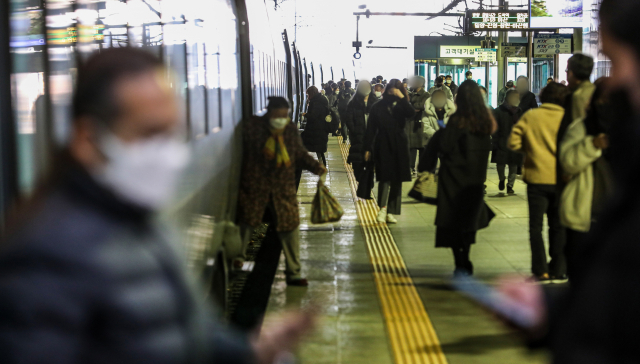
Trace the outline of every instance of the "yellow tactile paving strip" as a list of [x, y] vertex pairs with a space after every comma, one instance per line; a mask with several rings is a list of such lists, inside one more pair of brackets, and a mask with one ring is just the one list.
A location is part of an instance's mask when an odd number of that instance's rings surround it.
[[356, 195], [357, 184], [351, 167], [347, 162], [349, 145], [341, 143], [343, 138], [339, 137], [339, 143], [343, 158], [344, 166], [347, 171], [358, 217], [362, 227], [374, 272], [373, 272], [394, 357], [396, 364], [416, 364], [420, 363], [439, 364], [446, 364], [447, 361], [442, 351], [437, 335], [424, 306], [418, 294], [401, 255], [386, 223], [379, 223], [376, 219], [379, 208], [374, 200], [360, 200]]

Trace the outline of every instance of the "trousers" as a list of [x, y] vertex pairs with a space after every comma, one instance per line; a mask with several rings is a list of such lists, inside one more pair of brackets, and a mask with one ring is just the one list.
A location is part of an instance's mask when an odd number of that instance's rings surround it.
[[327, 166], [325, 154], [317, 152], [316, 154], [317, 156], [318, 161], [322, 161], [322, 162], [325, 167]]
[[[527, 192], [529, 208], [529, 223], [530, 243], [532, 258], [532, 273], [537, 276], [548, 274], [552, 276], [559, 277], [566, 274], [565, 241], [565, 228], [560, 224], [559, 208], [559, 197], [557, 193], [555, 185], [529, 184], [527, 188]], [[544, 215], [547, 215], [549, 230], [549, 255], [551, 259], [548, 264], [542, 234]]]
[[411, 170], [414, 171], [416, 170], [416, 163], [418, 160], [418, 155], [422, 158], [424, 154], [425, 148], [411, 148], [410, 150], [411, 164]]
[[[277, 232], [285, 258], [285, 274], [288, 279], [296, 279], [301, 278], [300, 273], [301, 269], [300, 256], [300, 240], [299, 227], [289, 232]], [[245, 224], [241, 225], [242, 243], [243, 243], [242, 250], [243, 258], [246, 259], [246, 250], [250, 241], [254, 228], [248, 225]]]
[[[514, 163], [515, 164], [508, 164], [509, 172], [507, 186], [512, 189], [514, 185], [517, 177], [517, 173], [518, 165]], [[497, 171], [499, 178], [500, 181], [503, 181], [508, 178], [505, 176], [505, 171], [507, 164], [497, 164], [496, 167], [497, 167]]]
[[397, 215], [401, 215], [402, 184], [402, 182], [388, 182], [379, 182], [378, 187], [378, 204], [380, 208], [387, 207], [387, 212], [391, 214]]

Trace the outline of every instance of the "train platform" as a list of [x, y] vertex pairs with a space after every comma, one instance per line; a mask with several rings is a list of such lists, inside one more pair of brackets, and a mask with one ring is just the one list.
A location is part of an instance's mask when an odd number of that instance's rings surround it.
[[[286, 287], [284, 273], [284, 262], [282, 257], [272, 286], [267, 312], [276, 313], [287, 308], [313, 306], [319, 307], [321, 318], [317, 329], [304, 343], [297, 354], [301, 363], [441, 363], [493, 363], [547, 363], [548, 358], [545, 352], [530, 352], [518, 338], [479, 306], [448, 287], [453, 270], [453, 260], [450, 250], [434, 248], [436, 207], [416, 202], [407, 196], [403, 198], [402, 212], [394, 226], [375, 222], [377, 210], [374, 200], [365, 201], [355, 197], [355, 181], [350, 168], [345, 162], [349, 146], [331, 137], [327, 154], [328, 174], [326, 183], [345, 211], [342, 221], [333, 224], [313, 225], [310, 221], [311, 202], [316, 192], [317, 177], [307, 172], [303, 174], [298, 196], [301, 209], [301, 256], [303, 273], [310, 281], [309, 287]], [[488, 283], [503, 274], [529, 275], [530, 264], [526, 186], [519, 180], [515, 187], [516, 195], [501, 194], [498, 190], [498, 179], [494, 164], [489, 166], [486, 201], [497, 215], [489, 227], [478, 234], [477, 244], [470, 250], [476, 277]], [[403, 188], [406, 196], [413, 183], [405, 183]]]

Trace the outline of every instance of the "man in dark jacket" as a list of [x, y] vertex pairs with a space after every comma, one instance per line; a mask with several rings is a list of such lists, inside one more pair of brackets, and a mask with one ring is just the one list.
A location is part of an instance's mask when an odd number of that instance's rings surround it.
[[[24, 363], [176, 363], [271, 363], [277, 352], [289, 347], [271, 348], [280, 341], [273, 340], [255, 345], [219, 324], [192, 286], [173, 240], [153, 221], [154, 212], [163, 206], [188, 159], [188, 147], [180, 138], [179, 105], [166, 77], [167, 71], [159, 60], [145, 51], [132, 48], [110, 48], [91, 58], [79, 69], [74, 105], [74, 124], [70, 143], [53, 170], [56, 174], [11, 228], [0, 255], [0, 360], [2, 364]], [[292, 333], [278, 334], [285, 341]], [[301, 323], [295, 323], [292, 328], [298, 331]]]
[[455, 97], [457, 93], [458, 87], [452, 80], [452, 76], [451, 75], [447, 75], [445, 78], [445, 85], [449, 87], [454, 97]]
[[425, 89], [425, 78], [421, 76], [414, 76], [409, 81], [411, 89], [410, 98], [410, 102], [416, 113], [407, 123], [405, 127], [409, 141], [409, 146], [411, 154], [411, 167], [412, 173], [415, 177], [415, 171], [418, 154], [422, 155], [427, 142], [427, 138], [423, 131], [423, 127], [421, 122], [425, 108], [425, 104], [430, 95]]
[[345, 115], [347, 106], [349, 102], [353, 96], [355, 92], [351, 87], [351, 81], [344, 81], [344, 89], [340, 93], [337, 100], [338, 106], [338, 112], [340, 116], [341, 122], [341, 132], [343, 139], [343, 143], [346, 143], [348, 138], [348, 127], [347, 123], [343, 120]]
[[520, 102], [519, 107], [522, 111], [523, 114], [530, 110], [530, 109], [537, 108], [538, 104], [536, 99], [536, 95], [529, 90], [529, 79], [525, 76], [519, 76], [517, 80], [516, 87], [520, 95]]
[[522, 110], [518, 107], [519, 103], [519, 94], [515, 89], [511, 89], [506, 93], [505, 102], [493, 111], [494, 117], [499, 128], [493, 138], [493, 145], [492, 162], [496, 163], [499, 177], [499, 190], [504, 191], [507, 178], [505, 174], [506, 165], [509, 169], [507, 187], [507, 193], [511, 195], [515, 193], [513, 188], [517, 177], [517, 169], [523, 160], [522, 154], [513, 152], [506, 146], [513, 127], [518, 121], [522, 115]]

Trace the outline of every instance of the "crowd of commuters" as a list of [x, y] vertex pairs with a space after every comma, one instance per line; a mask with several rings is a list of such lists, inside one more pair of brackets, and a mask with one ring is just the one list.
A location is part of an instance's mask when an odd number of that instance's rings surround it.
[[[326, 153], [329, 135], [340, 136], [350, 144], [348, 160], [360, 182], [368, 165], [375, 166], [380, 223], [396, 223], [401, 212], [402, 184], [415, 178], [416, 162], [418, 172], [439, 172], [435, 244], [452, 250], [455, 275], [474, 275], [470, 254], [478, 230], [487, 228], [495, 215], [484, 199], [488, 162], [496, 163], [500, 190], [513, 195], [519, 168], [527, 188], [532, 277], [527, 283], [507, 277], [498, 285], [501, 292], [534, 313], [535, 325], [521, 328], [533, 346], [549, 346], [555, 363], [622, 363], [638, 361], [634, 343], [640, 298], [636, 293], [640, 194], [636, 185], [635, 165], [640, 154], [637, 141], [640, 131], [635, 120], [640, 112], [640, 43], [632, 30], [640, 5], [636, 0], [603, 0], [600, 11], [604, 52], [614, 65], [611, 77], [589, 82], [595, 62], [581, 53], [571, 57], [566, 68], [568, 86], [550, 79], [538, 97], [530, 91], [528, 77], [520, 76], [500, 90], [495, 110], [487, 102], [487, 90], [477, 84], [469, 70], [459, 86], [448, 76], [438, 76], [428, 91], [423, 76], [386, 81], [382, 76], [357, 82], [354, 90], [348, 80], [309, 87], [302, 135], [291, 121], [288, 100], [271, 96], [266, 114], [243, 123], [243, 156], [238, 215], [244, 243], [267, 214], [284, 248], [287, 284], [301, 287], [309, 284], [301, 275], [295, 174], [305, 168], [323, 179], [327, 171]], [[179, 105], [169, 85], [158, 74], [164, 67], [161, 61], [146, 52], [130, 48], [112, 48], [88, 59], [79, 70], [73, 107], [74, 119], [71, 143], [57, 156], [54, 171], [12, 222], [0, 259], [0, 358], [6, 363], [137, 362], [140, 358], [157, 363], [272, 363], [280, 353], [290, 351], [313, 323], [310, 314], [292, 313], [276, 327], [266, 328], [254, 341], [219, 323], [198, 296], [167, 233], [152, 218], [166, 202], [189, 154], [180, 140]], [[571, 282], [560, 291], [544, 290], [539, 283], [562, 283]], [[549, 225], [549, 262], [543, 238], [544, 215]]]

